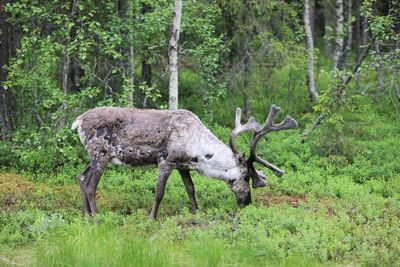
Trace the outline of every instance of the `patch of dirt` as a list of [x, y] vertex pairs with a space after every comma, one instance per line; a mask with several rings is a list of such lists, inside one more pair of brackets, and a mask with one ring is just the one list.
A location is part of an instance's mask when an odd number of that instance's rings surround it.
[[[78, 184], [74, 185], [57, 186], [49, 184], [37, 183], [27, 180], [22, 176], [12, 173], [0, 173], [0, 211], [14, 207], [19, 208], [15, 206], [21, 198], [30, 202], [37, 207], [45, 209], [52, 207], [55, 209], [68, 207], [80, 209], [80, 206], [76, 207], [78, 198], [80, 204], [80, 190]], [[105, 193], [100, 190], [97, 190], [96, 199], [98, 208], [108, 210], [120, 210], [126, 208], [120, 196], [115, 193]], [[130, 213], [129, 209], [126, 213]]]
[[18, 198], [27, 194], [31, 193], [35, 191], [35, 187], [33, 183], [29, 181], [22, 179], [19, 175], [11, 173], [0, 173], [0, 210], [13, 206], [17, 201]]
[[307, 199], [306, 196], [300, 195], [296, 195], [292, 196], [288, 195], [258, 195], [260, 196], [256, 196], [256, 202], [262, 203], [263, 205], [268, 206], [281, 204], [285, 203], [295, 208], [298, 208], [300, 202], [304, 202], [307, 203]]
[[18, 175], [17, 174], [9, 173], [0, 173], [0, 192], [5, 193], [23, 194], [27, 192], [31, 192], [35, 190], [35, 186], [32, 182], [25, 180]]

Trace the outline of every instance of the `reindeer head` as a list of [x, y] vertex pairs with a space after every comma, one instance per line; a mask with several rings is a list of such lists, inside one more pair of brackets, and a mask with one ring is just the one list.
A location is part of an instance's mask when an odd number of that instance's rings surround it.
[[[243, 125], [241, 123], [241, 108], [236, 109], [235, 127], [231, 133], [230, 136], [229, 144], [232, 150], [238, 158], [240, 168], [245, 168], [247, 169], [242, 178], [229, 182], [229, 184], [237, 199], [237, 202], [241, 207], [246, 206], [251, 203], [251, 199], [249, 181], [252, 180], [252, 188], [263, 187], [267, 186], [266, 177], [263, 172], [255, 170], [254, 163], [256, 162], [270, 169], [280, 178], [284, 173], [284, 171], [265, 160], [260, 158], [256, 153], [256, 147], [259, 140], [268, 133], [281, 130], [294, 129], [298, 127], [298, 123], [294, 119], [287, 115], [282, 122], [278, 124], [273, 123], [280, 109], [279, 107], [272, 105], [267, 118], [263, 126], [255, 121], [254, 117], [250, 117], [247, 123]], [[241, 132], [252, 131], [253, 133], [253, 137], [250, 143], [250, 155], [246, 160], [244, 154], [245, 153], [239, 153], [235, 142], [237, 137]]]

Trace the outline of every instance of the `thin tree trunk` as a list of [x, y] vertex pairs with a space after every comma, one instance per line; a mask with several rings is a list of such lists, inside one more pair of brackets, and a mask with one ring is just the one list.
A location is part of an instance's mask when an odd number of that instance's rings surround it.
[[182, 5], [182, 0], [175, 0], [174, 2], [173, 23], [171, 36], [169, 44], [169, 67], [170, 71], [169, 92], [169, 110], [178, 110], [178, 48], [180, 29], [181, 25]]
[[246, 32], [245, 43], [245, 53], [243, 65], [243, 92], [244, 110], [244, 114], [246, 118], [250, 118], [252, 111], [251, 104], [249, 99], [249, 95], [250, 87], [249, 89], [251, 75], [250, 60], [251, 55], [250, 48], [250, 32], [248, 31]]
[[362, 25], [362, 36], [361, 34], [362, 40], [362, 44], [364, 45], [368, 43], [369, 42], [368, 25], [368, 21], [367, 19], [363, 19], [365, 20], [363, 21], [361, 27]]
[[80, 85], [81, 69], [79, 65], [79, 61], [78, 58], [74, 57], [71, 60], [72, 69], [71, 70], [71, 82], [72, 80], [71, 90], [75, 92], [79, 92], [80, 90]]
[[333, 57], [333, 72], [335, 73], [338, 68], [339, 62], [342, 56], [343, 46], [343, 25], [344, 21], [343, 12], [343, 0], [337, 0], [336, 3], [336, 32], [335, 45], [335, 49]]
[[353, 41], [353, 32], [352, 13], [352, 0], [346, 2], [346, 12], [347, 28], [346, 41], [346, 45], [344, 46], [342, 55], [339, 61], [339, 69], [343, 69], [346, 65], [346, 61], [351, 50], [352, 45]]
[[[68, 104], [67, 100], [68, 92], [68, 78], [70, 70], [70, 53], [69, 48], [70, 50], [71, 36], [71, 31], [68, 31], [63, 52], [63, 61], [62, 80], [62, 84], [63, 96], [64, 96], [62, 105], [63, 115], [61, 118], [57, 127], [58, 130], [61, 130], [64, 126], [66, 122], [67, 118], [67, 114]], [[71, 10], [70, 14], [70, 18], [73, 18], [75, 14], [76, 8], [76, 0], [71, 1], [70, 11]]]
[[324, 53], [326, 58], [330, 58], [332, 55], [332, 42], [330, 37], [331, 37], [332, 32], [330, 31], [333, 20], [333, 16], [332, 14], [333, 12], [330, 5], [330, 1], [329, 0], [325, 0], [323, 4], [324, 24], [325, 24], [324, 43]]
[[317, 40], [316, 39], [316, 33], [315, 16], [316, 9], [315, 4], [315, 0], [307, 0], [309, 9], [308, 11], [309, 17], [309, 23], [311, 31], [311, 35], [313, 39], [313, 44], [315, 44]]
[[[144, 84], [148, 87], [152, 87], [152, 66], [149, 62], [148, 57], [146, 51], [143, 51], [142, 55], [141, 68], [141, 78], [142, 84]], [[141, 99], [142, 101], [142, 108], [147, 108], [148, 106], [148, 97], [146, 93], [147, 92], [140, 92], [142, 95]], [[144, 18], [145, 14], [151, 11], [151, 7], [147, 4], [143, 4], [143, 5], [141, 9], [141, 17]], [[138, 19], [138, 23], [143, 23], [143, 19]]]
[[[151, 81], [152, 75], [152, 68], [151, 64], [148, 63], [146, 57], [144, 57], [142, 61], [141, 74], [141, 76], [143, 84], [146, 84], [147, 87], [151, 87], [152, 85], [152, 79]], [[142, 106], [143, 108], [147, 108], [148, 106], [148, 98], [146, 94], [144, 94], [143, 99]]]
[[[355, 14], [356, 18], [355, 23], [354, 41], [356, 58], [356, 62], [358, 62], [360, 57], [361, 51], [360, 47], [362, 43], [361, 42], [361, 21], [362, 21], [360, 13], [360, 0], [355, 0]], [[357, 72], [355, 78], [355, 91], [358, 92], [360, 91], [360, 72]]]
[[310, 5], [309, 4], [309, 0], [305, 0], [304, 22], [306, 32], [308, 59], [308, 70], [307, 81], [308, 91], [310, 99], [314, 102], [318, 102], [318, 94], [315, 87], [314, 78], [314, 48], [313, 39], [310, 21], [310, 14], [309, 9]]
[[6, 0], [0, 0], [0, 38], [1, 36], [0, 43], [0, 135], [3, 140], [7, 138], [12, 130], [12, 122], [10, 100], [10, 94], [8, 89], [3, 85], [7, 78], [7, 70], [3, 67], [8, 63], [10, 56], [10, 46], [9, 29], [6, 21], [7, 17], [7, 14], [4, 10], [4, 6], [10, 1]]
[[128, 37], [129, 43], [128, 48], [129, 46], [129, 69], [128, 74], [129, 88], [128, 102], [130, 107], [134, 107], [134, 96], [135, 74], [135, 51], [133, 43], [134, 41], [134, 36], [133, 27], [134, 23], [133, 14], [133, 9], [131, 1], [127, 1], [128, 6], [127, 9], [129, 28], [130, 28]]
[[62, 78], [63, 76], [62, 83], [62, 88], [64, 96], [63, 108], [64, 110], [65, 111], [67, 107], [67, 103], [68, 85], [68, 77], [70, 62], [69, 47], [70, 39], [68, 36], [67, 41], [67, 42], [64, 48], [63, 55], [63, 69]]
[[251, 67], [251, 51], [250, 47], [251, 33], [252, 27], [249, 27], [250, 17], [249, 19], [251, 9], [250, 0], [244, 0], [245, 7], [242, 11], [241, 16], [242, 25], [246, 25], [244, 40], [244, 48], [243, 71], [243, 94], [244, 114], [246, 118], [250, 118], [252, 111], [250, 100], [250, 91]]
[[383, 71], [383, 67], [381, 55], [380, 50], [380, 45], [378, 40], [377, 39], [374, 43], [374, 48], [379, 60], [378, 65], [376, 69], [377, 73], [377, 86], [379, 94], [384, 92], [384, 88]]

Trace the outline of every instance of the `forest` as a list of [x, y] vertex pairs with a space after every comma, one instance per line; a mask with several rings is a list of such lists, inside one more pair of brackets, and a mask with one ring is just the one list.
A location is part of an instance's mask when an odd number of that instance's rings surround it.
[[[396, 0], [88, 0], [0, 0], [0, 266], [400, 266], [400, 2]], [[107, 106], [162, 110], [186, 109], [197, 115], [205, 126], [228, 147], [231, 133], [235, 126], [235, 109], [241, 107], [243, 124], [253, 117], [261, 124], [265, 121], [273, 104], [281, 108], [275, 122], [281, 122], [287, 114], [297, 121], [299, 127], [285, 131], [272, 132], [258, 141], [257, 152], [259, 156], [283, 170], [285, 174], [279, 177], [264, 164], [255, 165], [266, 187], [251, 189], [251, 204], [241, 209], [226, 181], [207, 177], [195, 171], [191, 172], [199, 210], [194, 214], [179, 171], [172, 171], [155, 221], [148, 218], [157, 189], [157, 162], [150, 168], [107, 165], [95, 193], [98, 211], [94, 216], [83, 216], [79, 177], [90, 160], [77, 132], [70, 127], [78, 116], [93, 108]], [[237, 149], [251, 158], [254, 135], [249, 132], [237, 136]]]

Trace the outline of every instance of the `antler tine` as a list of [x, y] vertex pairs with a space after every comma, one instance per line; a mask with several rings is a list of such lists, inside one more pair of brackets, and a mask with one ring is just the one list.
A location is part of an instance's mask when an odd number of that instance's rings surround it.
[[283, 170], [265, 160], [260, 158], [256, 153], [256, 147], [259, 140], [268, 133], [274, 131], [282, 130], [293, 129], [298, 127], [298, 122], [289, 116], [286, 116], [284, 120], [280, 123], [275, 125], [273, 122], [277, 115], [280, 109], [277, 105], [272, 105], [270, 111], [263, 127], [260, 131], [255, 132], [252, 141], [251, 139], [250, 154], [249, 161], [253, 162], [257, 162], [263, 165], [271, 170], [279, 177], [280, 177], [284, 174]]
[[270, 127], [269, 132], [283, 130], [292, 129], [296, 129], [298, 126], [298, 124], [296, 120], [289, 116], [286, 116], [284, 120], [280, 123], [276, 125], [272, 125], [272, 127]]
[[236, 137], [241, 133], [247, 131], [251, 131], [256, 132], [260, 130], [261, 126], [255, 121], [254, 117], [250, 117], [247, 123], [243, 125], [241, 123], [241, 110], [238, 106], [236, 109], [235, 126], [230, 135], [229, 144], [232, 150], [235, 154], [239, 154], [236, 144]]
[[275, 118], [279, 112], [280, 111], [280, 107], [276, 106], [277, 105], [272, 105], [270, 109], [270, 111], [263, 127], [261, 131], [260, 130], [260, 134], [264, 135], [273, 125], [273, 122]]

